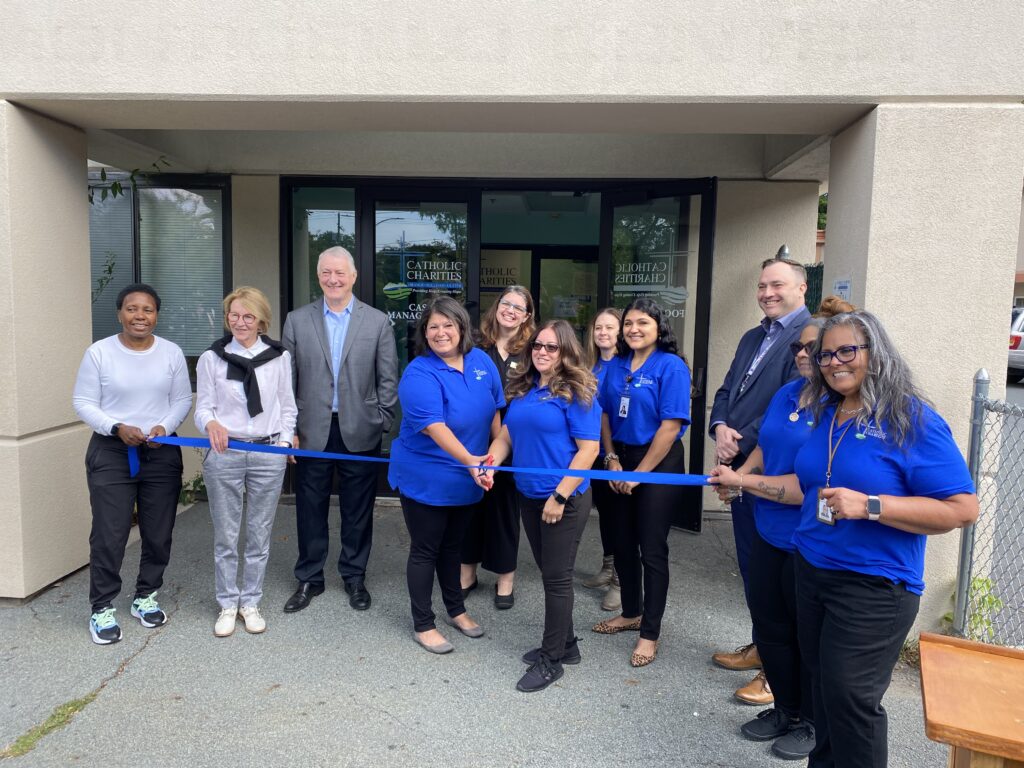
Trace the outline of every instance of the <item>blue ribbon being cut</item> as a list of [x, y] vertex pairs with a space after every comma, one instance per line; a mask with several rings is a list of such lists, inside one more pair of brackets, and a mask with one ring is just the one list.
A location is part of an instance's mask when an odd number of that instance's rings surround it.
[[[524, 474], [579, 477], [584, 479], [682, 486], [707, 486], [709, 476], [703, 475], [625, 471], [553, 469], [545, 468], [502, 466], [481, 466], [477, 468]], [[309, 458], [357, 461], [388, 464], [392, 459], [384, 458], [314, 451], [270, 445], [229, 440], [228, 447], [234, 450]], [[152, 438], [152, 442], [185, 447], [208, 449], [210, 445], [208, 438], [162, 436]], [[129, 465], [133, 478], [138, 470], [138, 456], [134, 448], [129, 448]], [[466, 467], [453, 461], [445, 465], [468, 469], [473, 467]], [[134, 452], [134, 465], [132, 457]]]

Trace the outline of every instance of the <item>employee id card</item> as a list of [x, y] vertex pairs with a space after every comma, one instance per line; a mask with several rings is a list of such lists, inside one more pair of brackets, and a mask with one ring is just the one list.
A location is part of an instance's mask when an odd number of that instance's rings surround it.
[[818, 494], [817, 512], [816, 515], [818, 521], [831, 526], [835, 525], [834, 513], [829, 506], [828, 501], [823, 495], [822, 489], [819, 489]]
[[618, 412], [618, 417], [623, 418], [628, 418], [630, 398], [624, 395], [620, 397], [620, 402]]

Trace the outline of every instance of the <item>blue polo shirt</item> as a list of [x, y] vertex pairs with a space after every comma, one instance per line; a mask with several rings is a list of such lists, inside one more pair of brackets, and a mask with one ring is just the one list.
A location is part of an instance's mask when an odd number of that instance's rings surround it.
[[[759, 442], [764, 458], [764, 475], [773, 477], [792, 474], [797, 453], [809, 438], [814, 426], [813, 416], [808, 410], [799, 410], [799, 397], [806, 380], [801, 377], [786, 384], [776, 393], [767, 407], [759, 434]], [[757, 531], [766, 542], [778, 549], [790, 552], [795, 551], [792, 536], [800, 520], [801, 508], [800, 504], [786, 504], [757, 497], [755, 507], [755, 520]]]
[[[631, 373], [632, 352], [625, 357], [619, 356], [604, 364], [607, 370], [600, 392], [600, 406], [609, 417], [613, 440], [630, 445], [645, 445], [651, 442], [662, 421], [670, 419], [679, 419], [683, 422], [678, 437], [682, 437], [690, 422], [690, 398], [691, 380], [689, 368], [679, 356], [656, 349], [639, 369]], [[629, 399], [623, 417], [623, 398]]]
[[489, 445], [491, 425], [495, 412], [505, 404], [499, 373], [488, 355], [475, 348], [463, 358], [463, 372], [453, 368], [431, 351], [414, 359], [406, 368], [399, 383], [398, 392], [403, 415], [398, 438], [392, 443], [388, 479], [390, 486], [415, 501], [433, 506], [464, 505], [478, 502], [483, 497], [483, 489], [476, 485], [467, 469], [461, 466], [431, 438], [421, 431], [431, 424], [441, 422], [447, 425], [472, 455], [484, 455]]
[[[512, 465], [522, 467], [567, 469], [578, 449], [575, 439], [600, 440], [601, 412], [596, 397], [589, 406], [575, 400], [571, 403], [551, 394], [547, 387], [535, 386], [525, 394], [510, 401], [504, 422], [509, 432], [513, 447]], [[515, 486], [524, 496], [537, 499], [549, 497], [563, 477], [558, 475], [539, 475], [514, 473]], [[583, 480], [573, 495], [585, 492], [589, 486], [589, 480]]]
[[[830, 426], [836, 406], [829, 406], [822, 414], [821, 420], [797, 455], [795, 469], [805, 496], [800, 519], [793, 541], [800, 554], [816, 567], [833, 570], [845, 570], [888, 578], [916, 594], [922, 595], [926, 536], [902, 531], [887, 525], [867, 520], [839, 520], [832, 526], [817, 522], [816, 515], [818, 489], [824, 486]], [[922, 417], [911, 443], [900, 448], [885, 439], [887, 424], [871, 422], [867, 428], [854, 426], [836, 450], [832, 468], [831, 486], [848, 488], [871, 495], [919, 496], [940, 499], [975, 491], [968, 469], [945, 421], [928, 406], [918, 403]], [[833, 445], [843, 430], [838, 427], [833, 435]]]

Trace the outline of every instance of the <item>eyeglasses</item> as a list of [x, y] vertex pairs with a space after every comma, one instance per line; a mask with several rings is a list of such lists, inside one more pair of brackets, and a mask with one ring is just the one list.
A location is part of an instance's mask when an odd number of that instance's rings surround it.
[[528, 313], [527, 308], [513, 303], [507, 300], [503, 299], [499, 301], [499, 306], [511, 311], [516, 314], [520, 314], [524, 315]]
[[854, 360], [857, 354], [858, 350], [870, 348], [868, 344], [863, 344], [859, 345], [847, 345], [841, 346], [833, 351], [821, 351], [813, 356], [818, 365], [823, 367], [831, 364], [833, 358], [841, 363], [848, 363]]
[[230, 323], [235, 323], [241, 320], [246, 325], [251, 325], [257, 321], [257, 317], [252, 314], [239, 314], [235, 312], [228, 313], [227, 318]]
[[531, 344], [533, 351], [539, 351], [544, 350], [551, 354], [557, 353], [560, 347], [557, 343], [544, 343], [535, 341]]
[[802, 350], [810, 356], [811, 350], [816, 342], [812, 341], [802, 344], [796, 340], [789, 345], [789, 349], [794, 356], [798, 355]]

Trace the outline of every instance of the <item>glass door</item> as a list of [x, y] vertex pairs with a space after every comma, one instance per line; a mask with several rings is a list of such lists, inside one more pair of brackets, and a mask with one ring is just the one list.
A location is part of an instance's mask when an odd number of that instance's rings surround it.
[[[690, 367], [693, 380], [691, 395], [691, 425], [683, 439], [690, 473], [703, 474], [703, 462], [706, 398], [704, 388], [707, 354], [707, 333], [709, 314], [713, 180], [704, 193], [684, 190], [675, 193], [670, 189], [631, 190], [607, 196], [602, 223], [602, 275], [607, 283], [607, 293], [613, 306], [623, 308], [638, 297], [653, 298], [664, 311], [678, 340], [680, 350]], [[693, 532], [700, 532], [702, 516], [702, 489], [688, 489], [687, 502], [675, 515], [675, 525]]]

